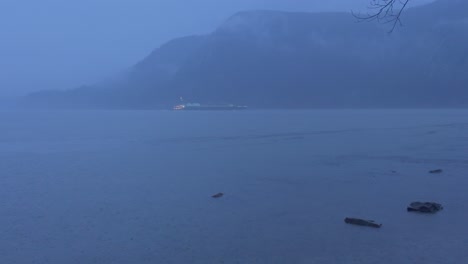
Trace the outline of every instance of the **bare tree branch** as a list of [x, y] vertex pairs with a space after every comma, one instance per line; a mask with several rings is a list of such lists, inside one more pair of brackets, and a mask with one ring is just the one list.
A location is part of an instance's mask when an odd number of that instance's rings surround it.
[[411, 0], [371, 0], [371, 1], [368, 7], [369, 11], [365, 14], [357, 13], [352, 12], [354, 17], [355, 17], [360, 21], [377, 21], [381, 23], [388, 24], [393, 24], [389, 32], [390, 33], [394, 31], [397, 25], [402, 25], [401, 18], [403, 12], [406, 8], [408, 4]]

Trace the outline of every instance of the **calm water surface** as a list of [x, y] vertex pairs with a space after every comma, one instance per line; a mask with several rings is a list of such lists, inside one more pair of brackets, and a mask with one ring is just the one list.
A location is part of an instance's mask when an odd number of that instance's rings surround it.
[[[30, 112], [0, 111], [0, 263], [274, 263], [464, 263], [468, 261], [467, 220], [468, 110], [316, 110], [309, 111], [176, 112], [164, 111], [52, 111]], [[429, 216], [406, 213], [406, 205], [415, 200], [439, 201], [447, 207], [442, 213]], [[385, 225], [379, 230], [345, 225], [343, 219], [348, 216], [373, 219]], [[445, 169], [443, 174], [431, 175], [426, 172], [440, 168]], [[210, 196], [220, 192], [226, 193], [222, 199], [214, 199]]]

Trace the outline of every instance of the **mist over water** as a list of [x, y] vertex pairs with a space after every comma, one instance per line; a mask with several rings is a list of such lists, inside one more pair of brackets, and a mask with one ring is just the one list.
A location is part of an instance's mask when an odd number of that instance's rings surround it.
[[[380, 12], [366, 7], [369, 1], [264, 0], [137, 1], [111, 0], [55, 1], [7, 1], [0, 3], [0, 264], [89, 264], [168, 263], [336, 264], [343, 263], [368, 264], [420, 263], [429, 264], [468, 264], [467, 218], [468, 124], [468, 23], [468, 2], [462, 0], [410, 1], [394, 25], [383, 20], [359, 22], [348, 10]], [[407, 211], [412, 202], [436, 202], [444, 209], [435, 213]], [[396, 0], [392, 10], [380, 13], [393, 20], [403, 3]]]

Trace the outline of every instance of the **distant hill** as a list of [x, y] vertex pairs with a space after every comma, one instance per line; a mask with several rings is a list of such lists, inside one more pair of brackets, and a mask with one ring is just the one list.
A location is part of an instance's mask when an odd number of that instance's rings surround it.
[[150, 54], [117, 81], [65, 91], [46, 91], [30, 95], [24, 100], [26, 104], [66, 107], [141, 108], [165, 108], [177, 103], [181, 96], [191, 101], [210, 103], [237, 103], [262, 108], [361, 107], [468, 107], [468, 0], [440, 0], [433, 3], [407, 10], [404, 16], [404, 27], [399, 28], [392, 34], [387, 33], [388, 27], [377, 23], [357, 23], [354, 17], [347, 13], [292, 13], [272, 11], [254, 11], [235, 14], [211, 34], [204, 36], [193, 36], [172, 40]]

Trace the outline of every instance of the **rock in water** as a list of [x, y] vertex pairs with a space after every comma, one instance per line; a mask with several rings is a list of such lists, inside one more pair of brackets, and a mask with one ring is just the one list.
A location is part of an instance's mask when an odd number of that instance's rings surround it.
[[414, 212], [431, 213], [435, 213], [443, 209], [443, 206], [440, 204], [432, 202], [414, 202], [410, 204], [407, 209], [408, 212]]
[[383, 225], [382, 224], [378, 224], [376, 223], [372, 220], [366, 220], [354, 218], [345, 218], [344, 222], [345, 221], [348, 224], [358, 225], [362, 226], [366, 226], [370, 227], [379, 228]]
[[212, 196], [214, 198], [220, 198], [224, 196], [224, 193], [218, 193]]

